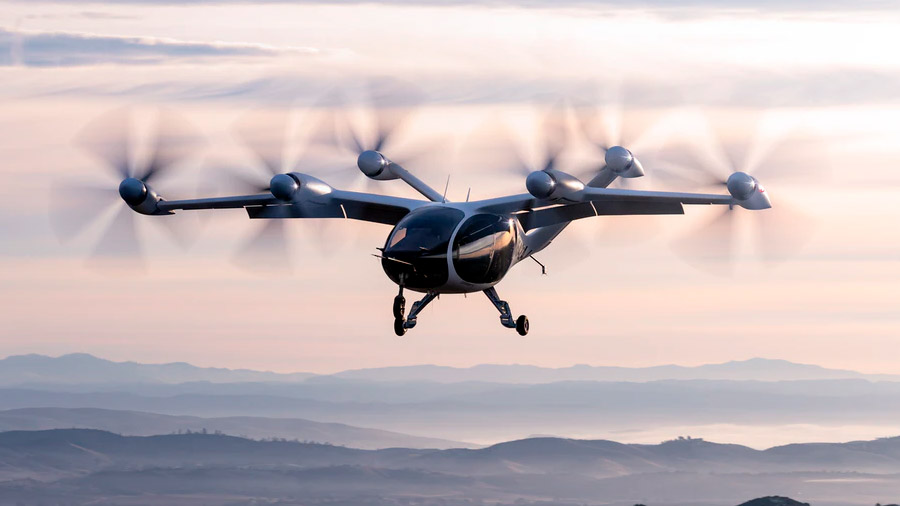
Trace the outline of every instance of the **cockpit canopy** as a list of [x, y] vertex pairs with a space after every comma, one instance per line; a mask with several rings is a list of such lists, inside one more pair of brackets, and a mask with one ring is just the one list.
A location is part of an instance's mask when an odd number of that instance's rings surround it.
[[452, 256], [454, 268], [459, 277], [468, 282], [478, 284], [494, 283], [501, 280], [513, 263], [515, 252], [515, 236], [517, 229], [513, 220], [502, 216], [490, 214], [477, 214], [466, 220], [460, 227], [454, 240]]
[[465, 215], [461, 210], [445, 207], [427, 207], [411, 212], [399, 222], [389, 237], [384, 250], [382, 265], [386, 273], [394, 282], [413, 289], [425, 289], [436, 288], [446, 283], [449, 276], [447, 258], [450, 240], [453, 232]]

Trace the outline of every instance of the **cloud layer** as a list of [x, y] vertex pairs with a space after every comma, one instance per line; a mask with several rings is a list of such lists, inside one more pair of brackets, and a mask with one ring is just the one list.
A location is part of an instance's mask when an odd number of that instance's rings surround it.
[[308, 48], [294, 48], [284, 49], [255, 44], [213, 43], [154, 38], [122, 37], [78, 33], [13, 31], [0, 29], [0, 66], [19, 65], [33, 67], [50, 67], [107, 64], [154, 64], [222, 58], [249, 58], [272, 57], [289, 52], [315, 52]]
[[[302, 5], [319, 4], [336, 5], [369, 4], [423, 6], [474, 6], [497, 7], [549, 8], [570, 7], [654, 9], [713, 9], [718, 10], [745, 9], [757, 11], [787, 10], [806, 11], [837, 10], [892, 10], [896, 8], [896, 3], [889, 0], [859, 0], [852, 2], [837, 0], [822, 0], [818, 1], [802, 0], [682, 0], [675, 1], [663, 0], [470, 0], [265, 0], [261, 3]], [[245, 0], [113, 0], [108, 4], [163, 5], [245, 4], [252, 3]], [[77, 5], [94, 3], [86, 0], [37, 0], [49, 3], [59, 3]], [[34, 0], [27, 0], [33, 4]]]

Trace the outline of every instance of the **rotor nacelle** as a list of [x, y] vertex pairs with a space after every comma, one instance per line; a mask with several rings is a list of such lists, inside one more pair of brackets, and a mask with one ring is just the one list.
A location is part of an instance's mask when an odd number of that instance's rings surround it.
[[771, 208], [771, 204], [765, 189], [761, 185], [756, 178], [744, 172], [735, 172], [729, 176], [726, 182], [726, 186], [728, 191], [741, 207], [752, 210], [758, 210]]
[[378, 180], [389, 180], [396, 179], [400, 177], [391, 171], [392, 162], [380, 152], [373, 150], [366, 150], [359, 154], [357, 161], [357, 165], [361, 172], [371, 179]]
[[299, 179], [295, 176], [291, 174], [276, 174], [270, 181], [269, 189], [273, 196], [278, 199], [287, 202], [292, 201], [295, 193], [300, 189], [301, 185]]
[[605, 162], [608, 168], [619, 177], [628, 178], [642, 177], [644, 173], [642, 166], [635, 156], [627, 149], [621, 146], [615, 146], [608, 148], [605, 154]]
[[128, 177], [121, 182], [118, 188], [118, 192], [120, 196], [127, 205], [135, 211], [141, 214], [151, 215], [160, 214], [170, 214], [159, 209], [157, 205], [162, 199], [159, 195], [142, 180], [134, 177]]
[[543, 200], [558, 200], [573, 196], [584, 189], [584, 183], [573, 176], [563, 172], [551, 169], [537, 171], [531, 172], [526, 179], [526, 188], [530, 194], [536, 198]]

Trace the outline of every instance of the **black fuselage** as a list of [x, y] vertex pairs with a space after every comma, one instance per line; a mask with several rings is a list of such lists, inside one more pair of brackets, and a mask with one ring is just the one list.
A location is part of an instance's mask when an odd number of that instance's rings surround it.
[[398, 222], [385, 244], [382, 263], [385, 272], [391, 280], [405, 288], [421, 292], [462, 293], [481, 291], [498, 283], [513, 265], [524, 257], [525, 248], [522, 239], [524, 233], [516, 218], [494, 214], [467, 214], [461, 210], [447, 205], [434, 205], [415, 210]]

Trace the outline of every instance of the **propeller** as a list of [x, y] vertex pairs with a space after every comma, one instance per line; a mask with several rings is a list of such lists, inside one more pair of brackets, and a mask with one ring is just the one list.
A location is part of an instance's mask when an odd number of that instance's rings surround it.
[[[293, 111], [289, 108], [248, 110], [234, 125], [233, 130], [256, 161], [252, 166], [216, 165], [215, 172], [208, 179], [217, 186], [217, 190], [232, 194], [258, 194], [272, 191], [271, 184], [276, 176], [293, 171], [295, 167], [287, 162], [289, 146], [293, 145], [291, 132]], [[233, 259], [234, 264], [247, 270], [262, 274], [274, 274], [292, 269], [293, 249], [288, 238], [286, 219], [263, 219], [255, 222], [256, 229], [237, 247]]]
[[[395, 163], [406, 168], [422, 162], [427, 158], [432, 166], [444, 149], [441, 145], [431, 141], [412, 144], [400, 142], [405, 127], [424, 99], [423, 94], [411, 85], [389, 78], [368, 80], [356, 101], [351, 101], [345, 93], [334, 91], [325, 100], [321, 110], [323, 118], [312, 135], [311, 146], [318, 156], [332, 161], [331, 177], [348, 178], [350, 184], [361, 184], [371, 193], [377, 188], [376, 180], [392, 179], [383, 170], [387, 163]], [[354, 166], [347, 163], [348, 155], [357, 158]]]
[[[588, 96], [595, 95], [594, 99], [576, 101], [573, 110], [582, 137], [587, 140], [593, 151], [593, 156], [599, 154], [602, 158], [598, 161], [594, 161], [589, 169], [578, 174], [589, 186], [598, 187], [617, 186], [623, 188], [630, 188], [634, 179], [644, 175], [644, 166], [634, 153], [640, 153], [640, 159], [654, 166], [656, 149], [668, 137], [670, 124], [665, 120], [673, 116], [668, 109], [662, 113], [656, 110], [641, 111], [633, 106], [631, 88], [623, 79], [618, 82], [601, 87], [592, 84]], [[658, 235], [662, 228], [660, 216], [609, 216], [603, 218], [604, 226], [598, 229], [593, 242], [602, 244], [607, 247], [628, 247], [644, 243]], [[601, 90], [605, 96], [596, 97], [597, 90]]]
[[[720, 192], [726, 190], [733, 195], [739, 194], [757, 179], [746, 174], [754, 173], [766, 182], [766, 190], [780, 187], [780, 183], [799, 177], [817, 182], [826, 177], [827, 167], [815, 162], [802, 162], [800, 157], [786, 158], [782, 156], [791, 147], [790, 136], [782, 135], [776, 139], [769, 135], [769, 142], [763, 142], [760, 121], [750, 122], [753, 133], [727, 142], [713, 131], [708, 119], [704, 129], [696, 133], [702, 141], [698, 146], [680, 145], [665, 147], [660, 156], [669, 161], [653, 171], [665, 181], [695, 190]], [[777, 192], [771, 209], [742, 213], [737, 213], [733, 207], [727, 207], [717, 212], [703, 225], [675, 242], [673, 248], [690, 262], [705, 269], [720, 273], [731, 272], [738, 252], [738, 238], [743, 236], [745, 222], [753, 229], [750, 235], [755, 250], [765, 262], [783, 261], [794, 255], [812, 235], [813, 221], [794, 206], [786, 202], [782, 192]], [[811, 138], [805, 137], [803, 143], [807, 149], [814, 146]], [[746, 123], [729, 121], [732, 126]]]
[[[156, 114], [154, 131], [149, 138], [149, 153], [140, 160], [136, 159], [136, 133], [134, 127], [136, 115], [130, 108], [122, 108], [104, 114], [85, 127], [75, 140], [78, 146], [102, 162], [108, 175], [107, 182], [91, 182], [70, 178], [53, 183], [51, 190], [51, 225], [62, 242], [68, 242], [80, 235], [103, 215], [113, 213], [112, 208], [118, 207], [92, 251], [90, 259], [100, 267], [112, 266], [111, 260], [121, 261], [129, 268], [143, 266], [143, 249], [136, 228], [136, 214], [127, 204], [138, 204], [145, 196], [151, 184], [172, 173], [181, 162], [196, 152], [202, 139], [185, 120], [171, 111], [163, 109]], [[190, 223], [174, 216], [164, 216], [154, 220], [165, 226], [179, 245], [186, 246], [190, 233], [184, 228]]]
[[251, 153], [257, 163], [251, 168], [226, 165], [216, 177], [223, 185], [227, 185], [230, 191], [237, 191], [249, 193], [259, 193], [270, 192], [270, 180], [277, 175], [293, 171], [296, 167], [287, 162], [288, 148], [294, 144], [291, 133], [292, 121], [292, 110], [288, 108], [254, 109], [245, 113], [235, 124], [234, 131], [244, 145]]
[[666, 132], [657, 113], [639, 114], [629, 103], [629, 86], [622, 80], [616, 85], [606, 87], [606, 97], [580, 102], [573, 108], [580, 131], [594, 149], [603, 159], [582, 175], [588, 186], [603, 187], [615, 183], [623, 187], [630, 186], [630, 180], [644, 175], [643, 166], [634, 153], [639, 152], [645, 160], [648, 156], [648, 151], [655, 144], [659, 144]]
[[500, 117], [494, 116], [487, 119], [468, 135], [459, 151], [460, 159], [456, 165], [526, 178], [534, 172], [559, 169], [564, 152], [568, 144], [568, 138], [565, 103], [559, 101], [542, 111], [537, 124], [536, 141], [540, 148], [540, 152], [535, 160], [524, 152], [520, 143], [516, 140], [507, 124]]
[[[272, 187], [279, 177], [307, 166], [315, 172], [331, 176], [342, 173], [341, 163], [322, 150], [323, 140], [333, 142], [334, 136], [330, 133], [334, 128], [334, 118], [329, 115], [307, 115], [315, 125], [311, 136], [299, 153], [295, 153], [299, 135], [295, 135], [292, 120], [293, 111], [289, 109], [267, 110], [257, 109], [245, 113], [235, 126], [234, 131], [256, 160], [255, 167], [235, 167], [229, 164], [220, 165], [209, 179], [229, 192], [248, 194], [271, 192], [278, 195], [278, 186]], [[237, 249], [234, 259], [237, 265], [261, 273], [278, 273], [292, 267], [293, 249], [287, 233], [287, 219], [264, 219], [258, 230], [251, 234]], [[300, 227], [309, 227], [317, 237], [315, 244], [325, 252], [333, 252], [335, 246], [347, 241], [346, 234], [331, 233], [327, 220], [303, 220], [304, 223], [291, 223]], [[389, 136], [382, 134], [382, 142]]]

